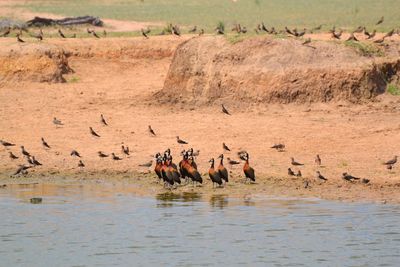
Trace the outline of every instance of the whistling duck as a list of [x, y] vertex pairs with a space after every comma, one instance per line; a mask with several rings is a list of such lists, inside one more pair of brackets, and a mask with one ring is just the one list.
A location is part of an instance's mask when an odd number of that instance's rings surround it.
[[116, 161], [122, 160], [123, 159], [115, 155], [115, 153], [111, 153], [112, 159]]
[[193, 157], [189, 157], [188, 160], [188, 162], [184, 164], [184, 168], [185, 168], [188, 174], [188, 175], [192, 180], [194, 184], [197, 182], [199, 182], [201, 185], [203, 181], [201, 176], [197, 169], [193, 167]]
[[171, 173], [168, 167], [167, 159], [164, 154], [163, 162], [161, 170], [162, 175], [164, 182], [164, 187], [168, 186], [172, 186], [174, 185], [174, 181]]
[[244, 173], [246, 177], [246, 181], [249, 180], [253, 182], [255, 182], [255, 172], [253, 168], [249, 166], [249, 155], [246, 151], [245, 160], [246, 160], [244, 165], [243, 168]]
[[130, 155], [130, 151], [128, 146], [125, 147], [123, 144], [121, 147], [122, 152], [126, 155], [129, 156]]
[[162, 178], [162, 173], [161, 171], [162, 167], [163, 163], [162, 165], [162, 160], [161, 156], [157, 155], [156, 156], [156, 163], [155, 168], [154, 170], [157, 175], [160, 181]]
[[382, 24], [384, 20], [384, 16], [382, 16], [376, 24], [377, 25], [381, 24], [381, 22]]
[[213, 183], [213, 189], [216, 183], [217, 184], [220, 186], [224, 183], [223, 182], [219, 173], [220, 172], [215, 171], [214, 166], [214, 160], [213, 158], [209, 161], [211, 164], [209, 171], [209, 176], [211, 180]]
[[179, 163], [179, 170], [182, 178], [185, 179], [186, 183], [188, 182], [188, 179], [187, 179], [189, 176], [184, 166], [184, 165], [188, 163], [187, 161], [188, 159], [188, 154], [184, 149], [181, 153], [182, 157], [183, 157], [181, 161]]
[[156, 134], [150, 125], [149, 124], [148, 129], [150, 134], [154, 136], [156, 136]]
[[224, 155], [222, 154], [217, 158], [220, 158], [220, 165], [218, 167], [218, 172], [221, 178], [225, 183], [229, 182], [229, 178], [228, 180], [229, 175], [227, 170], [224, 166], [223, 163]]
[[172, 156], [170, 156], [167, 162], [169, 170], [171, 174], [172, 178], [175, 184], [176, 183], [181, 184], [180, 175], [180, 174], [177, 169], [177, 167], [176, 165], [172, 163]]

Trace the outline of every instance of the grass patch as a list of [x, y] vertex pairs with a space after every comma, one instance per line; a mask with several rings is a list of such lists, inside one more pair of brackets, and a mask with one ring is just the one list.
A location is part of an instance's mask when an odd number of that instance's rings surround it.
[[68, 83], [76, 83], [80, 81], [80, 78], [76, 76], [74, 76], [67, 80]]
[[393, 84], [388, 84], [387, 87], [387, 89], [386, 89], [389, 94], [396, 96], [400, 96], [400, 89], [397, 85]]
[[354, 49], [361, 55], [367, 57], [373, 57], [371, 56], [379, 57], [384, 56], [384, 52], [379, 48], [374, 45], [370, 44], [357, 42], [351, 41], [347, 41], [343, 43], [346, 45], [344, 46], [350, 47]]

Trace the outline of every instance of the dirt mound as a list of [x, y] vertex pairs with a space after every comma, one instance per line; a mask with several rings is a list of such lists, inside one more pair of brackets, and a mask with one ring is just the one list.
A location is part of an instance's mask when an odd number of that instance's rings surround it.
[[386, 57], [362, 56], [356, 49], [337, 43], [320, 41], [314, 42], [309, 46], [302, 45], [301, 41], [292, 39], [274, 39], [262, 37], [247, 39], [233, 45], [223, 37], [209, 37], [195, 38], [186, 42], [179, 46], [176, 52], [163, 88], [156, 96], [163, 102], [170, 103], [185, 102], [208, 103], [218, 101], [236, 101], [268, 103], [315, 102], [325, 102], [335, 100], [348, 100], [354, 102], [370, 99], [385, 91], [387, 81], [400, 72], [400, 62], [396, 56]]
[[67, 73], [71, 70], [68, 65], [68, 60], [63, 50], [55, 46], [47, 44], [29, 44], [25, 45], [13, 44], [4, 49], [0, 49], [0, 85], [9, 82], [21, 82], [25, 81], [38, 82], [63, 82], [64, 80], [62, 75]]

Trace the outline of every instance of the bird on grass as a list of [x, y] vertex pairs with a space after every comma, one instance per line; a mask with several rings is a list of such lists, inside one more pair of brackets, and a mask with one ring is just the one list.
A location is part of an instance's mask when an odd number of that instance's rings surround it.
[[341, 29], [340, 31], [336, 33], [335, 30], [332, 30], [331, 33], [332, 38], [340, 40], [341, 36], [343, 32]]
[[179, 29], [178, 25], [174, 25], [172, 28], [172, 32], [175, 36], [176, 35], [180, 37], [181, 35], [180, 29]]
[[316, 171], [316, 178], [320, 180], [327, 181], [327, 178], [324, 177], [320, 172], [321, 171]]
[[45, 149], [50, 149], [51, 148], [48, 144], [44, 139], [43, 137], [41, 138], [42, 144], [43, 145]]
[[92, 136], [96, 137], [100, 137], [100, 135], [95, 132], [92, 127], [89, 127], [90, 132]]
[[42, 164], [37, 160], [36, 159], [33, 155], [32, 157], [32, 162], [34, 166], [41, 166]]
[[9, 150], [9, 155], [10, 159], [15, 160], [13, 159], [17, 159], [20, 158], [15, 155], [10, 151]]
[[353, 41], [358, 42], [358, 40], [354, 35], [354, 33], [350, 33], [350, 35], [347, 40], [348, 41]]
[[211, 165], [209, 169], [209, 176], [213, 184], [213, 188], [214, 188], [216, 183], [218, 186], [222, 186], [223, 182], [220, 175], [218, 171], [215, 170], [214, 165], [214, 158], [210, 159], [209, 163], [211, 163]]
[[231, 151], [228, 146], [224, 143], [221, 145], [223, 146], [223, 150], [227, 151]]
[[231, 115], [229, 111], [227, 110], [223, 104], [221, 105], [222, 107], [222, 112], [228, 115]]
[[2, 140], [0, 140], [0, 142], [3, 146], [7, 148], [13, 146], [15, 146], [15, 144]]
[[201, 29], [199, 32], [199, 36], [203, 35], [204, 33], [204, 29]]
[[369, 31], [364, 30], [364, 33], [367, 37], [367, 39], [371, 39], [374, 38], [376, 34], [376, 30], [372, 30], [374, 31], [371, 33], [367, 32]]
[[346, 172], [342, 174], [342, 178], [347, 181], [351, 181], [360, 180], [360, 178], [355, 177], [351, 175]]
[[108, 126], [108, 124], [105, 119], [102, 113], [101, 115], [101, 122], [106, 126]]
[[72, 150], [70, 154], [70, 156], [75, 156], [80, 158], [81, 156], [78, 151], [74, 150]]
[[291, 159], [291, 164], [294, 166], [302, 166], [305, 164], [300, 163], [295, 161], [293, 157]]
[[148, 127], [149, 132], [152, 136], [156, 136], [156, 134], [150, 125]]
[[189, 143], [179, 138], [179, 136], [176, 136], [177, 142], [179, 144], [187, 144]]

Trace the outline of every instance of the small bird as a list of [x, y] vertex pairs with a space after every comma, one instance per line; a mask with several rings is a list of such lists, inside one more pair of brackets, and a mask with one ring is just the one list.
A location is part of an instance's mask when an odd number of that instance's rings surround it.
[[189, 143], [179, 138], [179, 136], [176, 136], [177, 142], [177, 143], [182, 144], [187, 144]]
[[391, 165], [392, 166], [397, 163], [397, 160], [398, 156], [394, 156], [394, 158], [382, 164], [387, 165]]
[[22, 43], [26, 42], [24, 40], [20, 38], [21, 34], [19, 33], [15, 36], [17, 37], [17, 41]]
[[358, 26], [352, 33], [362, 33], [365, 29], [366, 28], [362, 26]]
[[172, 31], [174, 35], [181, 36], [181, 33], [179, 28], [178, 25], [174, 25], [172, 28]]
[[156, 134], [152, 128], [150, 124], [148, 127], [148, 129], [150, 134], [154, 136], [156, 136]]
[[269, 33], [269, 32], [264, 23], [263, 21], [261, 24], [261, 30], [265, 31], [265, 32]]
[[55, 117], [53, 119], [53, 124], [57, 125], [55, 126], [60, 126], [65, 125], [60, 121], [62, 120], [60, 120]]
[[20, 174], [27, 174], [26, 169], [27, 171], [30, 167], [31, 169], [31, 166], [21, 165], [19, 165], [19, 167], [15, 173], [13, 174], [14, 176]]
[[32, 157], [26, 157], [26, 159], [28, 163], [29, 164], [34, 166], [35, 165], [31, 158]]
[[85, 167], [85, 165], [82, 160], [79, 160], [78, 167], [83, 168]]
[[320, 172], [321, 171], [316, 171], [316, 177], [317, 179], [327, 181], [327, 178], [324, 177]]
[[322, 162], [320, 157], [319, 154], [317, 154], [315, 159], [315, 163], [319, 166], [320, 166]]
[[360, 179], [360, 178], [355, 177], [351, 175], [346, 172], [342, 174], [342, 178], [347, 181], [361, 180]]
[[48, 144], [44, 139], [43, 137], [41, 138], [42, 144], [46, 149], [50, 149], [51, 148]]
[[378, 20], [379, 21], [375, 24], [378, 25], [384, 22], [384, 16], [383, 16]]
[[141, 28], [141, 32], [143, 36], [147, 39], [149, 38], [145, 31], [142, 29]]
[[231, 151], [228, 146], [224, 143], [222, 144], [223, 146], [223, 150], [226, 151]]
[[213, 183], [213, 188], [215, 187], [215, 183], [216, 184], [220, 186], [224, 183], [223, 182], [219, 172], [215, 170], [214, 165], [214, 160], [213, 158], [208, 162], [212, 164], [211, 165], [209, 171], [209, 176], [211, 180]]
[[151, 167], [153, 162], [151, 159], [149, 162], [143, 164], [139, 164], [138, 166], [143, 167]]
[[249, 166], [249, 155], [246, 151], [245, 158], [246, 160], [244, 165], [243, 167], [243, 171], [246, 177], [246, 181], [249, 180], [253, 182], [255, 182], [256, 177], [255, 176], [255, 172], [253, 168]]
[[291, 168], [288, 168], [288, 175], [291, 176], [295, 176], [295, 174]]
[[2, 140], [0, 140], [0, 142], [3, 146], [7, 148], [8, 147], [15, 146], [15, 144]]
[[289, 35], [294, 35], [294, 33], [289, 29], [285, 26], [285, 29], [286, 33], [291, 34]]
[[72, 150], [72, 153], [71, 151], [70, 156], [75, 156], [81, 158], [81, 156], [78, 151], [74, 150]]
[[394, 34], [395, 30], [393, 28], [392, 30], [385, 34], [384, 37], [384, 38], [389, 37], [390, 37]]
[[299, 169], [296, 175], [298, 177], [302, 177], [302, 174], [300, 170]]
[[30, 153], [25, 150], [24, 146], [19, 147], [21, 148], [21, 151], [24, 156], [29, 157], [31, 156]]
[[97, 34], [93, 29], [91, 32], [94, 37], [99, 38], [101, 37], [98, 35]]
[[204, 33], [204, 29], [201, 29], [199, 32], [199, 36], [203, 35]]
[[93, 135], [95, 137], [100, 137], [100, 135], [95, 132], [92, 127], [89, 127], [89, 128], [91, 135]]
[[9, 156], [12, 160], [16, 159], [20, 158], [15, 155], [10, 151], [9, 152]]
[[123, 144], [121, 147], [122, 148], [122, 152], [127, 155], [129, 156], [130, 154], [129, 148], [127, 145], [126, 148]]
[[228, 110], [227, 110], [223, 104], [221, 105], [222, 107], [222, 112], [228, 115], [231, 115]]
[[275, 144], [270, 148], [275, 149], [280, 152], [283, 152], [285, 148], [285, 145], [280, 143], [279, 144]]
[[194, 26], [193, 28], [189, 30], [189, 33], [195, 33], [197, 30], [197, 26]]
[[222, 153], [218, 158], [220, 159], [220, 164], [217, 169], [220, 176], [223, 182], [227, 183], [228, 181], [229, 183], [229, 175], [227, 170], [224, 166], [223, 162], [224, 156]]
[[309, 38], [305, 39], [302, 43], [302, 45], [306, 45], [311, 43], [311, 38]]
[[113, 153], [111, 153], [112, 157], [112, 159], [116, 161], [121, 160], [123, 160], [121, 158], [117, 156]]
[[240, 162], [233, 160], [228, 157], [227, 160], [230, 165], [236, 165], [240, 164]]
[[102, 151], [98, 151], [98, 155], [100, 158], [104, 158], [110, 156], [106, 154], [105, 155]]
[[365, 178], [364, 177], [361, 181], [362, 183], [367, 184], [371, 181], [370, 180]]
[[334, 29], [333, 31], [332, 29], [331, 34], [332, 34], [332, 38], [338, 39], [339, 40], [343, 32], [341, 29], [337, 34]]
[[36, 160], [34, 156], [32, 156], [32, 162], [34, 166], [41, 166], [42, 164], [38, 161]]
[[358, 42], [358, 40], [354, 35], [354, 33], [350, 33], [350, 35], [348, 39], [346, 40], [349, 41], [353, 41]]
[[302, 166], [305, 164], [300, 163], [295, 161], [293, 157], [291, 159], [291, 164], [294, 166]]
[[364, 33], [367, 37], [367, 39], [371, 39], [375, 37], [376, 33], [376, 30], [375, 30], [371, 33], [370, 33], [365, 30]]
[[106, 126], [108, 126], [108, 124], [105, 119], [102, 113], [101, 115], [101, 122]]
[[66, 37], [61, 30], [62, 29], [58, 29], [58, 33], [62, 38], [66, 38]]

